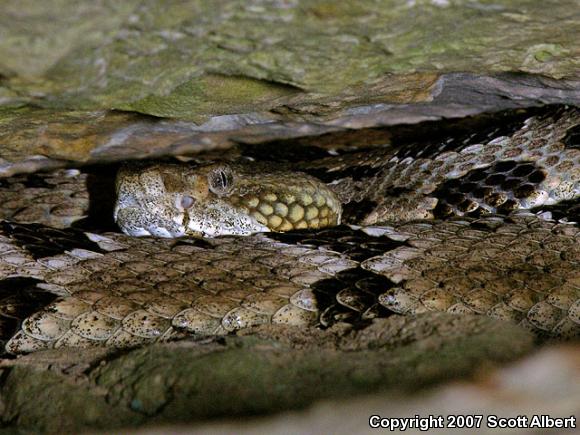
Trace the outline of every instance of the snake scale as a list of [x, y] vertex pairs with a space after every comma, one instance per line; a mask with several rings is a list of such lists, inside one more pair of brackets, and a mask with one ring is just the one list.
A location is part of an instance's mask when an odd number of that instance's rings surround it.
[[[103, 191], [91, 187], [91, 173], [83, 168], [16, 176], [0, 181], [0, 328], [7, 353], [16, 354], [64, 346], [106, 346], [127, 347], [185, 336], [225, 334], [247, 327], [269, 323], [299, 326], [328, 326], [339, 321], [362, 325], [379, 316], [414, 315], [429, 311], [483, 314], [520, 323], [543, 337], [574, 338], [580, 336], [580, 229], [578, 222], [580, 187], [580, 109], [568, 107], [546, 107], [486, 130], [474, 130], [460, 137], [436, 138], [415, 144], [335, 151], [316, 157], [298, 160], [238, 155], [219, 162], [141, 162], [122, 166], [117, 175], [116, 204], [105, 205], [93, 200]], [[101, 217], [89, 227], [80, 224], [90, 213]], [[101, 176], [112, 186], [110, 173]], [[113, 215], [119, 227], [110, 224]]]

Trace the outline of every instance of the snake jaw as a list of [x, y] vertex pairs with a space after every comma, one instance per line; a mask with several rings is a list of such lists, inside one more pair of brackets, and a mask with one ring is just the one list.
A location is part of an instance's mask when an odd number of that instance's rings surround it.
[[224, 235], [248, 235], [259, 232], [267, 232], [271, 230], [268, 227], [259, 223], [256, 219], [224, 201], [214, 201], [208, 201], [203, 208], [189, 209], [186, 234], [200, 234], [205, 237], [214, 237]]

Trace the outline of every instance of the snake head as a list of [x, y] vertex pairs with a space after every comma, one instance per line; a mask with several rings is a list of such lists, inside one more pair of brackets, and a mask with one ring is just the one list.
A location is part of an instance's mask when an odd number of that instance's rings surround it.
[[121, 168], [117, 176], [116, 186], [117, 196], [114, 213], [115, 220], [124, 233], [135, 236], [177, 237], [190, 235], [197, 236], [246, 235], [258, 232], [277, 231], [286, 231], [294, 229], [321, 228], [339, 224], [342, 210], [339, 200], [325, 184], [305, 174], [278, 171], [238, 164], [218, 163], [194, 167], [188, 164], [157, 163], [153, 164], [133, 164]]

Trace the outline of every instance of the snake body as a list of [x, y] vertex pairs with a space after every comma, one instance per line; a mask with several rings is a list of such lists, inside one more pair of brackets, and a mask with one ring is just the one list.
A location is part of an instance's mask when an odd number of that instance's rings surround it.
[[[229, 162], [202, 165], [159, 163], [126, 166], [118, 175], [115, 217], [124, 233], [76, 230], [69, 225], [88, 213], [87, 175], [76, 170], [7, 179], [2, 188], [4, 221], [0, 227], [0, 291], [6, 289], [0, 307], [9, 353], [20, 353], [53, 347], [106, 345], [124, 347], [191, 334], [204, 335], [222, 334], [259, 324], [328, 325], [338, 321], [363, 322], [389, 314], [415, 315], [426, 311], [473, 312], [514, 321], [550, 338], [580, 336], [580, 229], [573, 221], [580, 191], [579, 109], [573, 108], [549, 108], [513, 127], [509, 135], [441, 142], [417, 147], [389, 147], [282, 164], [282, 170], [263, 163]], [[213, 236], [202, 238], [171, 238], [184, 235]], [[22, 322], [16, 321], [17, 313], [28, 313]], [[129, 235], [156, 235], [164, 238], [133, 237]]]

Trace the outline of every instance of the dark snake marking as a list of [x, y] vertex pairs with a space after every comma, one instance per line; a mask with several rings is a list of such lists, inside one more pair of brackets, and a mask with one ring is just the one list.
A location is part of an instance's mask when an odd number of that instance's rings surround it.
[[40, 310], [48, 305], [58, 297], [36, 286], [44, 281], [32, 278], [20, 277], [13, 278], [8, 278], [0, 279], [0, 343], [5, 344], [7, 340], [17, 332], [21, 324], [21, 320]]
[[522, 127], [526, 119], [542, 111], [537, 109], [530, 109], [518, 111], [504, 111], [481, 118], [469, 118], [457, 121], [450, 121], [448, 127], [437, 128], [436, 133], [429, 134], [426, 141], [417, 142], [411, 141], [393, 140], [393, 146], [398, 148], [395, 155], [401, 159], [409, 157], [414, 158], [433, 158], [445, 152], [452, 151], [459, 152], [473, 144], [486, 143], [499, 136], [511, 136]]
[[530, 209], [532, 212], [538, 214], [546, 212], [550, 212], [552, 219], [559, 221], [565, 221], [573, 223], [580, 224], [580, 198], [567, 201], [563, 201], [557, 204]]
[[[313, 284], [311, 288], [317, 299], [317, 304], [321, 313], [319, 320], [321, 326], [328, 327], [339, 321], [351, 323], [356, 325], [375, 317], [385, 317], [393, 313], [389, 310], [377, 303], [377, 297], [393, 286], [392, 282], [386, 278], [357, 266], [337, 273], [334, 277], [322, 280]], [[362, 231], [352, 229], [346, 226], [341, 226], [321, 231], [293, 231], [286, 233], [270, 233], [270, 238], [285, 243], [337, 252], [350, 259], [359, 262], [406, 244], [396, 241], [384, 236], [376, 237], [370, 236]]]
[[508, 214], [518, 208], [519, 200], [530, 197], [535, 193], [538, 185], [547, 178], [544, 169], [538, 166], [533, 162], [520, 162], [509, 160], [496, 163], [489, 167], [472, 170], [462, 177], [455, 179], [448, 180], [441, 184], [432, 195], [440, 200], [435, 210], [435, 217], [442, 218], [452, 215], [464, 215], [476, 217], [486, 213], [497, 213]]
[[579, 149], [580, 147], [580, 125], [570, 128], [567, 133], [563, 139], [563, 141], [566, 145], [567, 147]]
[[82, 249], [99, 253], [105, 252], [96, 243], [88, 239], [84, 232], [80, 230], [70, 229], [64, 230], [53, 228], [48, 229], [42, 225], [38, 224], [21, 224], [3, 221], [0, 221], [0, 228], [4, 234], [12, 238], [15, 244], [28, 252], [36, 260], [61, 254], [74, 249]]

